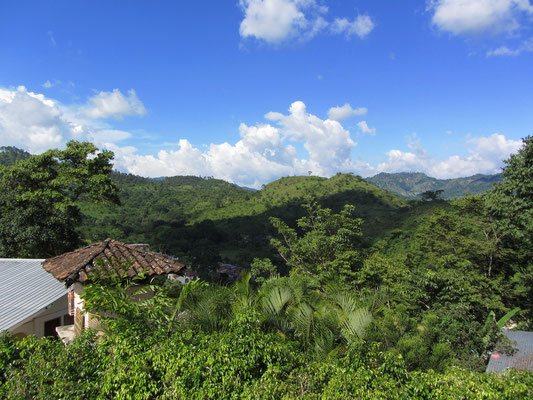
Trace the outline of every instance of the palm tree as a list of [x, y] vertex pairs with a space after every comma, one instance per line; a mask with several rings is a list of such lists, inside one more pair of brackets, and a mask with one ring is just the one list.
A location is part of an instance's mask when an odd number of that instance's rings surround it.
[[373, 321], [372, 312], [378, 310], [382, 303], [383, 292], [377, 291], [371, 296], [360, 298], [346, 287], [337, 283], [330, 283], [321, 288], [315, 278], [298, 274], [283, 278], [276, 277], [268, 280], [259, 288], [257, 307], [263, 317], [264, 324], [284, 336], [300, 341], [303, 347], [314, 353], [317, 358], [330, 357], [341, 351], [345, 346], [363, 339], [366, 327]]

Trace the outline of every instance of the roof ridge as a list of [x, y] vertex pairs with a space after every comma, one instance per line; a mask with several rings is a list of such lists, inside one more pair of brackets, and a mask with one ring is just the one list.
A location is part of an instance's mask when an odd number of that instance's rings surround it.
[[[103, 259], [115, 258], [119, 261], [130, 262], [135, 265], [132, 277], [142, 271], [149, 275], [158, 275], [172, 272], [177, 273], [183, 269], [185, 265], [178, 262], [161, 254], [124, 243], [113, 239], [108, 238], [103, 241], [86, 246], [80, 249], [51, 258], [43, 262], [43, 267], [49, 272], [53, 274], [56, 279], [70, 283], [78, 281], [82, 283], [89, 280], [87, 273], [93, 270], [116, 268], [112, 266], [100, 266], [95, 264], [96, 259], [105, 258]], [[109, 253], [114, 256], [108, 257]]]

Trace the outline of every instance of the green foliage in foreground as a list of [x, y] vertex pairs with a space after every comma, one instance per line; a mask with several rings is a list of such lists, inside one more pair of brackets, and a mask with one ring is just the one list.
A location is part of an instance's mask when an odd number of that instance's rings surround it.
[[524, 372], [508, 372], [500, 375], [475, 373], [459, 369], [450, 369], [444, 373], [426, 372], [408, 372], [401, 357], [379, 351], [371, 345], [360, 343], [349, 348], [343, 356], [333, 361], [312, 361], [291, 342], [280, 339], [279, 335], [263, 332], [257, 317], [252, 314], [243, 314], [233, 321], [229, 330], [207, 334], [191, 330], [178, 330], [169, 335], [159, 330], [147, 336], [131, 336], [126, 332], [116, 332], [98, 340], [90, 331], [67, 347], [54, 340], [29, 337], [18, 343], [7, 336], [0, 336], [0, 397], [10, 399], [178, 399], [447, 399], [531, 399], [533, 395], [533, 374]]

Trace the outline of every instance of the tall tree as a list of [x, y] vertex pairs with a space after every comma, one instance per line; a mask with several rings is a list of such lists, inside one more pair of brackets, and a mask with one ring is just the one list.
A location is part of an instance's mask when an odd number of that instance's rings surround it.
[[513, 293], [519, 305], [528, 313], [529, 323], [533, 325], [533, 137], [529, 136], [523, 139], [523, 145], [517, 154], [511, 156], [505, 163], [507, 164], [503, 171], [504, 178], [502, 182], [495, 185], [493, 190], [487, 194], [486, 199], [488, 212], [495, 220], [497, 228], [513, 250], [515, 258], [512, 273]]
[[84, 196], [92, 201], [106, 201], [119, 204], [117, 189], [110, 179], [112, 168], [113, 153], [108, 151], [99, 152], [93, 144], [70, 141], [64, 150], [52, 150], [20, 161], [14, 165], [0, 168], [0, 257], [50, 257], [73, 249], [80, 244], [80, 235], [77, 229], [81, 222], [81, 214], [76, 202], [80, 197]]
[[508, 165], [503, 169], [504, 180], [496, 184], [493, 189], [487, 196], [487, 206], [490, 214], [496, 218], [497, 225], [501, 232], [527, 248], [529, 255], [533, 255], [533, 141], [533, 137], [529, 136], [523, 140], [523, 145], [517, 154], [513, 155], [504, 162]]
[[355, 271], [360, 265], [361, 261], [359, 238], [362, 234], [361, 231], [362, 219], [354, 217], [355, 209], [353, 205], [345, 205], [339, 214], [334, 214], [331, 209], [322, 209], [315, 201], [304, 205], [308, 215], [297, 220], [298, 229], [304, 234], [299, 236], [297, 230], [290, 227], [284, 222], [277, 218], [271, 218], [271, 222], [283, 240], [272, 239], [271, 242], [288, 266], [298, 271], [319, 276], [324, 280], [333, 277], [348, 281], [353, 279]]

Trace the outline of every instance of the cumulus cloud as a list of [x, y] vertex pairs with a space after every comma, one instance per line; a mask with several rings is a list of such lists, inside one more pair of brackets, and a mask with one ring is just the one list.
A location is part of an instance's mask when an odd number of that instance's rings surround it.
[[370, 128], [367, 123], [366, 121], [361, 121], [357, 124], [362, 133], [371, 135], [375, 135], [376, 133], [376, 128]]
[[[415, 135], [408, 142], [409, 152], [393, 149], [387, 152], [387, 160], [376, 167], [366, 162], [355, 160], [349, 155], [356, 144], [338, 121], [323, 120], [307, 112], [304, 102], [293, 102], [287, 114], [273, 112], [266, 114], [266, 118], [276, 122], [277, 126], [266, 124], [251, 126], [242, 123], [239, 128], [241, 139], [234, 144], [227, 143], [211, 144], [206, 150], [193, 146], [187, 139], [179, 139], [179, 150], [161, 150], [155, 155], [139, 155], [134, 147], [120, 147], [110, 143], [106, 147], [116, 152], [116, 166], [121, 170], [140, 175], [154, 177], [180, 175], [191, 175], [212, 176], [242, 185], [258, 188], [263, 184], [283, 176], [296, 175], [306, 175], [308, 171], [320, 176], [331, 176], [338, 172], [352, 172], [367, 177], [378, 172], [408, 172], [419, 171], [441, 179], [473, 175], [477, 173], [491, 174], [500, 172], [504, 160], [521, 148], [522, 141], [509, 139], [498, 133], [485, 137], [473, 137], [466, 140], [467, 156], [453, 155], [439, 162], [429, 155]], [[298, 153], [295, 147], [286, 142], [302, 142], [307, 152], [307, 156]]]
[[[331, 118], [323, 119], [308, 112], [306, 105], [300, 101], [293, 102], [286, 113], [270, 112], [265, 115], [266, 122], [252, 125], [241, 123], [239, 127], [240, 139], [234, 143], [211, 143], [206, 148], [194, 146], [189, 140], [182, 138], [177, 140], [178, 149], [174, 150], [162, 150], [152, 155], [141, 155], [135, 147], [121, 145], [120, 141], [132, 137], [131, 133], [115, 129], [96, 120], [78, 118], [80, 106], [62, 104], [41, 94], [31, 92], [22, 86], [16, 89], [0, 89], [0, 144], [13, 145], [35, 153], [63, 146], [70, 139], [93, 141], [98, 147], [115, 151], [115, 167], [122, 171], [150, 177], [181, 175], [212, 176], [242, 185], [256, 187], [283, 176], [294, 175], [306, 175], [309, 170], [320, 176], [331, 176], [338, 172], [353, 172], [367, 177], [377, 172], [422, 171], [432, 176], [442, 178], [499, 172], [503, 160], [520, 149], [521, 141], [510, 140], [499, 133], [484, 137], [469, 137], [466, 142], [468, 156], [453, 155], [439, 162], [428, 154], [416, 136], [410, 138], [407, 151], [392, 149], [387, 154], [387, 160], [376, 167], [368, 163], [354, 159], [352, 152], [356, 145], [349, 132], [339, 121]], [[362, 120], [358, 127], [364, 131], [374, 131]]]
[[528, 0], [430, 0], [427, 8], [433, 12], [432, 22], [435, 26], [444, 31], [449, 32], [455, 35], [464, 34], [473, 34], [488, 33], [495, 34], [505, 32], [511, 32], [520, 27], [520, 20], [525, 15], [533, 15], [533, 7]]
[[[249, 126], [244, 123], [240, 124], [239, 131], [241, 139], [234, 144], [226, 143], [210, 144], [207, 150], [200, 150], [184, 139], [179, 140], [179, 150], [161, 151], [155, 156], [144, 156], [136, 154], [135, 149], [117, 149], [117, 165], [127, 171], [148, 176], [177, 175], [188, 174], [213, 176], [246, 186], [257, 187], [264, 183], [283, 176], [306, 174], [310, 169], [315, 175], [329, 176], [341, 171], [346, 172], [353, 171], [356, 166], [351, 159], [351, 149], [357, 145], [350, 137], [350, 133], [337, 121], [328, 119], [324, 120], [307, 112], [305, 104], [299, 100], [291, 104], [288, 114], [269, 112], [264, 117], [272, 123]], [[307, 154], [299, 154], [292, 143], [301, 143]], [[361, 168], [367, 168], [366, 164], [361, 164]]]
[[328, 8], [319, 4], [316, 0], [240, 0], [239, 4], [243, 12], [244, 16], [239, 29], [241, 37], [246, 38], [252, 37], [256, 39], [275, 44], [280, 43], [289, 39], [297, 38], [301, 40], [309, 40], [331, 25], [331, 33], [344, 34], [348, 37], [355, 35], [362, 38], [368, 35], [374, 28], [374, 23], [369, 15], [358, 15], [352, 22], [345, 18], [337, 18], [332, 22], [327, 21], [325, 17]]
[[332, 32], [339, 34], [344, 34], [348, 37], [355, 35], [361, 38], [365, 37], [374, 29], [375, 25], [370, 16], [366, 15], [359, 15], [352, 21], [350, 21], [346, 18], [336, 18], [333, 22], [331, 26]]
[[56, 101], [39, 94], [29, 91], [24, 86], [20, 86], [16, 89], [0, 89], [0, 143], [5, 143], [25, 149], [32, 153], [39, 153], [51, 148], [61, 147], [69, 140], [87, 140], [92, 141], [99, 145], [107, 141], [118, 141], [128, 137], [130, 133], [111, 129], [94, 124], [76, 117], [77, 112], [73, 112], [77, 106], [67, 107]]
[[328, 117], [333, 120], [340, 121], [349, 118], [353, 116], [359, 116], [364, 115], [368, 112], [367, 108], [363, 107], [358, 108], [354, 109], [350, 104], [346, 103], [342, 106], [339, 106], [330, 108], [328, 112]]
[[[304, 174], [311, 169], [316, 175], [328, 176], [340, 171], [353, 171], [355, 166], [351, 158], [351, 149], [357, 144], [350, 138], [350, 133], [337, 121], [329, 119], [324, 120], [307, 112], [305, 104], [299, 101], [292, 103], [288, 113], [269, 113], [265, 116], [269, 122], [249, 126], [243, 122], [239, 127], [240, 140], [235, 143], [211, 143], [207, 149], [195, 147], [186, 139], [178, 139], [178, 150], [162, 150], [153, 155], [141, 155], [135, 147], [120, 145], [120, 141], [132, 137], [131, 133], [111, 128], [108, 124], [102, 124], [98, 119], [102, 114], [88, 114], [96, 118], [87, 118], [87, 105], [64, 105], [41, 94], [34, 93], [21, 86], [16, 89], [0, 89], [0, 143], [17, 146], [36, 154], [51, 148], [62, 147], [70, 139], [92, 141], [99, 147], [115, 151], [115, 165], [119, 170], [151, 177], [175, 175], [193, 175], [212, 176], [240, 184], [255, 187], [282, 176]], [[295, 142], [304, 147], [300, 155], [295, 146]], [[89, 105], [99, 104], [89, 101]], [[367, 168], [362, 163], [360, 168]]]
[[507, 139], [503, 134], [495, 133], [486, 137], [469, 138], [466, 143], [469, 156], [453, 155], [442, 161], [438, 161], [430, 157], [417, 140], [410, 142], [410, 152], [405, 152], [394, 149], [387, 152], [388, 160], [378, 165], [377, 169], [381, 172], [399, 172], [420, 171], [434, 177], [444, 179], [474, 175], [478, 173], [489, 174], [500, 173], [503, 166], [503, 160], [520, 149], [523, 141]]
[[25, 87], [21, 86], [14, 90], [0, 90], [0, 142], [27, 149], [33, 152], [40, 152], [46, 149], [59, 146], [64, 142], [64, 137], [71, 135], [73, 127], [69, 122], [62, 119], [60, 110], [54, 102], [40, 95], [27, 91]]
[[327, 22], [320, 16], [327, 11], [327, 8], [318, 6], [315, 0], [240, 0], [240, 5], [244, 13], [244, 18], [240, 25], [240, 33], [242, 37], [254, 37], [272, 43], [278, 43], [292, 37], [299, 36], [303, 36], [310, 38], [327, 25]]
[[110, 92], [105, 92], [103, 91], [88, 99], [88, 104], [82, 110], [83, 114], [89, 118], [94, 119], [100, 119], [111, 118], [120, 119], [125, 116], [138, 115], [142, 115], [146, 114], [146, 110], [143, 104], [139, 99], [133, 89], [128, 90], [128, 96], [124, 96], [117, 88]]

